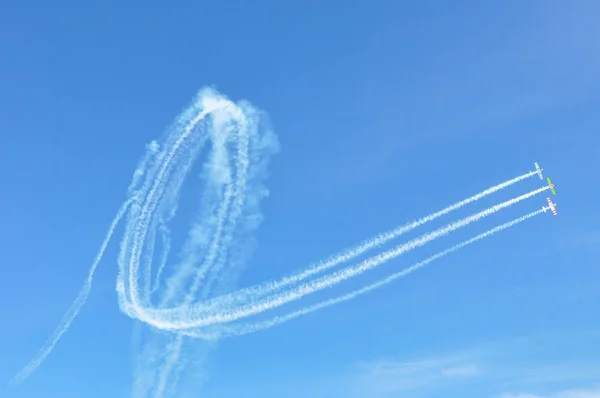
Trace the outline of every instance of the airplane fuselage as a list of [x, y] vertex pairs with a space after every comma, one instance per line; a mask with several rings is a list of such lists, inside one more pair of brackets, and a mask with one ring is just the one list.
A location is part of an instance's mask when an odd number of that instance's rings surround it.
[[[548, 206], [548, 207], [552, 212], [555, 215], [557, 215], [556, 206], [557, 206], [556, 203], [552, 202], [553, 201], [549, 198], [547, 198]], [[548, 208], [543, 207], [546, 209]], [[546, 211], [545, 209], [544, 212]]]
[[544, 169], [539, 167], [538, 163], [536, 161], [535, 163], [536, 171], [541, 181], [542, 180], [543, 180], [542, 172]]

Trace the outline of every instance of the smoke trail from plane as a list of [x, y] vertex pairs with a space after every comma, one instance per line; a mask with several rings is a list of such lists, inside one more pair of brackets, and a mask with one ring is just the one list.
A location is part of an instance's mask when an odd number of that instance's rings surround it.
[[[501, 210], [550, 189], [545, 186], [494, 206], [441, 228], [363, 261], [357, 265], [343, 269], [332, 274], [304, 284], [262, 300], [250, 300], [248, 304], [237, 305], [230, 309], [211, 306], [210, 302], [197, 304], [185, 307], [166, 309], [159, 309], [139, 307], [134, 308], [139, 319], [160, 329], [169, 330], [176, 330], [197, 328], [234, 321], [246, 317], [266, 311], [298, 299], [306, 295], [334, 285], [380, 265], [406, 252], [422, 246], [457, 229], [461, 228]], [[212, 313], [207, 313], [207, 309], [213, 309]], [[230, 295], [235, 297], [236, 293]]]
[[[120, 310], [127, 315], [157, 329], [174, 332], [166, 344], [162, 332], [141, 354], [155, 369], [141, 368], [139, 396], [145, 396], [153, 386], [158, 398], [177, 380], [182, 364], [180, 356], [186, 335], [206, 339], [212, 336], [235, 334], [232, 325], [224, 325], [280, 306], [360, 274], [400, 255], [549, 188], [545, 187], [500, 204], [455, 222], [351, 266], [317, 278], [312, 278], [340, 264], [345, 263], [418, 227], [491, 194], [537, 174], [530, 172], [497, 185], [427, 216], [379, 235], [314, 265], [276, 281], [236, 290], [237, 278], [254, 246], [253, 234], [262, 220], [260, 201], [269, 194], [264, 184], [269, 159], [278, 149], [277, 138], [266, 124], [265, 115], [245, 101], [235, 103], [211, 89], [202, 89], [159, 140], [151, 142], [137, 165], [123, 204], [112, 223], [79, 294], [54, 332], [33, 359], [13, 378], [13, 383], [22, 382], [40, 366], [69, 327], [88, 297], [94, 273], [119, 222], [124, 217], [125, 229], [120, 243], [116, 288]], [[170, 263], [171, 235], [167, 225], [176, 215], [182, 186], [197, 158], [206, 148], [208, 155], [200, 174], [203, 189], [199, 209], [189, 221], [189, 229], [178, 258], [174, 264]], [[278, 323], [294, 313], [271, 319]], [[153, 265], [154, 257], [158, 257], [158, 266]]]
[[[260, 113], [245, 102], [234, 104], [222, 97], [212, 94], [199, 97], [192, 111], [184, 115], [165, 141], [160, 152], [161, 160], [154, 169], [148, 171], [146, 181], [139, 189], [141, 200], [130, 213], [121, 246], [117, 290], [121, 310], [131, 316], [138, 306], [153, 306], [145, 292], [149, 282], [156, 220], [163, 220], [162, 213], [173, 214], [184, 177], [188, 174], [192, 159], [198, 154], [204, 141], [210, 141], [212, 149], [201, 176], [204, 184], [200, 210], [192, 222], [182, 253], [182, 260], [173, 267], [173, 271], [161, 290], [159, 277], [166, 268], [164, 260], [169, 249], [168, 229], [162, 228], [163, 248], [158, 274], [150, 291], [159, 294], [158, 308], [190, 305], [193, 300], [205, 300], [214, 289], [224, 286], [223, 275], [227, 270], [227, 277], [239, 270], [252, 248], [252, 242], [248, 240], [248, 234], [258, 227], [261, 220], [259, 205], [261, 199], [269, 192], [260, 183], [265, 177], [268, 158], [278, 148], [275, 136], [260, 123]], [[158, 398], [178, 379], [180, 357], [183, 341], [180, 334], [167, 344], [163, 353], [164, 359], [151, 380]], [[139, 391], [147, 391], [147, 386], [141, 386]], [[203, 133], [207, 139], [200, 139]]]
[[13, 377], [10, 384], [14, 385], [22, 382], [34, 372], [46, 358], [69, 327], [86, 301], [91, 289], [94, 274], [98, 265], [102, 258], [116, 227], [132, 201], [127, 201], [121, 207], [112, 222], [101, 246], [88, 272], [88, 277], [79, 292], [76, 298], [57, 327], [41, 348], [25, 367]]
[[[187, 286], [189, 275], [201, 282], [208, 268], [212, 269], [206, 285], [227, 286], [235, 282], [235, 274], [251, 252], [253, 245], [250, 234], [261, 223], [260, 202], [268, 193], [262, 182], [266, 177], [266, 170], [270, 156], [278, 150], [277, 138], [268, 126], [266, 115], [244, 100], [235, 104], [209, 87], [201, 90], [191, 104], [167, 130], [161, 143], [152, 140], [137, 166], [127, 192], [127, 199], [113, 222], [100, 251], [90, 269], [88, 278], [75, 301], [52, 336], [25, 368], [14, 377], [14, 383], [22, 382], [41, 364], [67, 329], [84, 303], [90, 291], [92, 277], [117, 224], [128, 210], [125, 229], [118, 258], [119, 270], [117, 289], [122, 310], [127, 313], [132, 303], [151, 305], [151, 293], [159, 294], [159, 307], [169, 307], [190, 301], [199, 286], [199, 281]], [[180, 188], [195, 159], [208, 141], [212, 144], [212, 152], [204, 167], [202, 176], [205, 184], [200, 213], [192, 223], [184, 249], [182, 261], [174, 267], [164, 289], [160, 289], [160, 281], [150, 279], [156, 229], [172, 219], [176, 212]], [[166, 271], [166, 260], [170, 246], [169, 229], [161, 228], [163, 239], [159, 275]], [[199, 255], [205, 249], [210, 253], [201, 270], [195, 268]], [[228, 283], [220, 283], [219, 278], [225, 265], [229, 269]], [[238, 250], [228, 252], [231, 245]], [[205, 288], [206, 295], [211, 292], [211, 288]], [[230, 154], [231, 148], [238, 150]]]
[[[339, 264], [347, 262], [355, 258], [369, 250], [380, 246], [401, 235], [451, 212], [483, 198], [489, 195], [523, 180], [536, 175], [535, 171], [524, 174], [501, 183], [487, 189], [468, 198], [451, 205], [441, 210], [399, 227], [385, 233], [380, 234], [364, 242], [353, 248], [351, 248], [324, 261], [311, 266], [304, 270], [288, 276], [284, 276], [281, 280], [268, 282], [262, 285], [249, 287], [238, 290], [234, 296], [219, 297], [211, 301], [210, 305], [235, 305], [234, 301], [238, 303], [242, 303], [252, 299], [256, 300], [263, 296], [281, 289], [283, 287], [297, 283], [311, 276], [322, 272]], [[205, 302], [202, 304], [206, 306], [210, 304]]]
[[236, 293], [236, 298], [242, 300], [246, 300], [250, 297], [256, 297], [256, 295], [263, 295], [280, 289], [285, 286], [297, 283], [309, 277], [322, 272], [335, 266], [349, 261], [374, 248], [379, 247], [396, 238], [416, 228], [432, 221], [440, 217], [465, 206], [530, 177], [537, 175], [536, 171], [532, 171], [501, 183], [487, 189], [468, 198], [451, 205], [441, 210], [409, 223], [405, 224], [387, 232], [382, 233], [361, 243], [357, 246], [348, 249], [310, 266], [303, 270], [281, 278], [280, 280], [269, 282], [259, 287], [250, 287], [242, 289]]
[[[214, 332], [214, 338], [220, 338], [235, 335], [240, 335], [257, 332], [286, 322], [298, 317], [344, 302], [351, 300], [359, 296], [379, 288], [407, 275], [445, 256], [499, 232], [512, 227], [544, 212], [546, 210], [542, 209], [530, 213], [498, 226], [431, 256], [426, 259], [367, 286], [356, 290], [347, 294], [330, 299], [321, 302], [298, 310], [282, 316], [276, 316], [269, 320], [247, 324], [233, 325], [225, 325]], [[193, 331], [183, 331], [179, 333], [192, 337], [199, 336]], [[204, 337], [205, 333], [200, 336]]]

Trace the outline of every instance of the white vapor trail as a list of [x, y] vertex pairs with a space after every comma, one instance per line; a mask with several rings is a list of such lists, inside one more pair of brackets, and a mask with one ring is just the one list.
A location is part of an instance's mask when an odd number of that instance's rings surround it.
[[[234, 335], [241, 335], [264, 330], [291, 320], [340, 303], [351, 300], [361, 295], [372, 291], [410, 274], [434, 261], [483, 239], [527, 220], [544, 212], [544, 208], [500, 225], [476, 236], [431, 256], [426, 259], [376, 282], [347, 294], [330, 299], [321, 302], [298, 310], [282, 316], [276, 316], [269, 320], [247, 324], [233, 325], [227, 325], [216, 332], [215, 338], [224, 337]], [[182, 334], [192, 337], [196, 337], [195, 331], [183, 331]]]
[[[197, 299], [203, 299], [215, 289], [231, 289], [240, 270], [253, 248], [251, 233], [261, 223], [260, 202], [268, 193], [263, 184], [269, 159], [278, 149], [277, 137], [270, 129], [266, 115], [246, 101], [234, 103], [211, 88], [201, 90], [191, 104], [167, 130], [163, 138], [147, 145], [145, 154], [139, 162], [127, 191], [127, 199], [112, 224], [99, 253], [89, 271], [89, 275], [76, 299], [53, 334], [39, 352], [13, 379], [14, 384], [24, 381], [42, 363], [74, 319], [89, 293], [93, 275], [118, 222], [127, 212], [125, 229], [118, 258], [119, 272], [117, 279], [117, 291], [121, 310], [132, 316], [131, 309], [140, 305], [151, 306], [155, 295], [158, 300], [158, 307], [171, 307], [192, 302], [202, 285], [202, 293]], [[165, 226], [176, 214], [179, 193], [185, 177], [190, 172], [195, 160], [208, 142], [212, 150], [204, 164], [201, 176], [204, 186], [200, 211], [191, 222], [189, 233], [178, 263], [173, 266], [166, 264], [170, 247], [170, 230]], [[162, 236], [162, 245], [155, 246], [160, 252], [160, 262], [156, 278], [152, 279], [152, 262], [157, 231]], [[165, 366], [178, 355], [176, 345], [165, 347]], [[160, 276], [169, 273], [165, 282], [161, 283]], [[209, 253], [200, 262], [203, 252]], [[145, 386], [140, 386], [140, 390], [147, 390]]]
[[[124, 217], [124, 230], [120, 245], [116, 286], [119, 308], [125, 314], [150, 326], [148, 330], [159, 333], [140, 336], [141, 347], [134, 397], [146, 397], [153, 389], [155, 398], [168, 394], [178, 380], [183, 367], [187, 337], [209, 339], [261, 330], [311, 312], [352, 298], [385, 284], [449, 253], [538, 214], [533, 213], [502, 225], [363, 289], [263, 322], [228, 324], [278, 307], [361, 274], [405, 253], [548, 189], [543, 187], [474, 214], [334, 272], [332, 268], [350, 261], [418, 227], [514, 184], [538, 174], [533, 171], [496, 185], [436, 212], [376, 236], [304, 269], [272, 281], [242, 289], [236, 289], [237, 279], [255, 245], [253, 233], [262, 221], [261, 202], [269, 193], [264, 186], [269, 159], [278, 151], [277, 137], [270, 129], [266, 115], [246, 101], [233, 102], [211, 88], [203, 88], [160, 139], [149, 143], [135, 170], [124, 202], [113, 221], [77, 297], [54, 332], [31, 361], [13, 378], [12, 383], [20, 383], [32, 374], [44, 361], [80, 311], [90, 292], [94, 273], [119, 222]], [[201, 153], [207, 157], [197, 175], [202, 183], [199, 210], [184, 221], [176, 219], [181, 189]], [[169, 224], [175, 221], [188, 223], [188, 231], [177, 257], [171, 255], [171, 229]]]
[[[254, 286], [242, 289], [236, 292], [235, 299], [243, 301], [273, 292], [278, 290], [285, 286], [297, 283], [311, 276], [322, 272], [335, 266], [349, 261], [374, 248], [379, 247], [396, 238], [416, 228], [432, 221], [440, 217], [490, 195], [498, 191], [537, 174], [537, 172], [532, 171], [489, 188], [468, 198], [451, 205], [443, 209], [414, 221], [403, 225], [384, 233], [379, 234], [357, 245], [316, 264], [312, 265], [301, 271], [284, 277], [277, 281], [268, 282], [259, 286]], [[227, 297], [227, 299], [233, 299], [233, 297]], [[234, 303], [229, 302], [230, 305]]]
[[[140, 200], [130, 213], [121, 244], [117, 289], [121, 311], [136, 318], [137, 307], [154, 306], [147, 293], [148, 289], [159, 296], [158, 308], [190, 305], [195, 300], [204, 300], [215, 288], [227, 288], [224, 278], [239, 270], [253, 246], [248, 236], [261, 221], [259, 202], [267, 193], [260, 181], [264, 179], [268, 159], [277, 149], [276, 138], [260, 119], [261, 113], [245, 102], [235, 104], [211, 90], [200, 95], [190, 111], [185, 113], [165, 141], [159, 153], [160, 159], [148, 173], [146, 180], [139, 190]], [[194, 218], [178, 264], [173, 267], [164, 289], [160, 289], [160, 278], [166, 269], [165, 261], [170, 245], [167, 228], [161, 228], [163, 243], [161, 262], [153, 286], [149, 289], [154, 238], [157, 222], [161, 225], [163, 219], [170, 219], [174, 214], [181, 185], [201, 147], [208, 141], [211, 145], [211, 151], [201, 173], [204, 184], [200, 211]], [[179, 378], [183, 336], [178, 334], [165, 344], [163, 359], [152, 380], [156, 397], [162, 396]], [[141, 390], [148, 390], [146, 385]]]
[[[167, 330], [176, 330], [198, 328], [233, 321], [263, 312], [298, 299], [306, 295], [333, 285], [360, 274], [404, 253], [470, 224], [498, 211], [550, 189], [549, 186], [545, 186], [494, 206], [415, 239], [363, 261], [357, 265], [336, 272], [332, 274], [284, 292], [274, 295], [268, 299], [252, 301], [245, 305], [237, 306], [231, 309], [207, 306], [201, 303], [181, 308], [160, 309], [137, 307], [136, 311], [138, 318], [160, 329]], [[206, 314], [207, 310], [213, 309], [213, 313]]]
[[316, 264], [312, 265], [301, 271], [284, 277], [277, 281], [270, 281], [257, 286], [252, 286], [238, 290], [234, 295], [220, 296], [208, 303], [204, 301], [203, 306], [213, 305], [228, 306], [240, 305], [249, 300], [257, 300], [261, 297], [277, 291], [286, 286], [295, 284], [311, 276], [322, 272], [335, 266], [349, 261], [374, 248], [381, 246], [394, 239], [414, 229], [462, 207], [479, 200], [496, 192], [530, 177], [537, 175], [536, 171], [532, 171], [493, 186], [470, 197], [446, 207], [438, 211], [409, 223], [405, 224], [387, 232], [379, 234], [355, 246]]
[[73, 321], [86, 301], [91, 290], [94, 273], [102, 257], [118, 223], [125, 213], [131, 202], [130, 200], [122, 205], [112, 222], [105, 238], [89, 270], [87, 278], [74, 301], [55, 330], [42, 347], [37, 353], [23, 369], [13, 377], [10, 384], [18, 384], [27, 378], [43, 362]]

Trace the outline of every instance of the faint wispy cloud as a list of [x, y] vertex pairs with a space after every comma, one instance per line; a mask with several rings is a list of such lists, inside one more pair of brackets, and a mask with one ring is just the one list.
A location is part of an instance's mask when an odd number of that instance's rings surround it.
[[592, 388], [588, 389], [573, 389], [561, 391], [554, 393], [544, 395], [540, 395], [527, 393], [506, 393], [502, 394], [497, 398], [600, 398], [600, 388]]
[[566, 361], [561, 363], [544, 364], [527, 368], [520, 370], [520, 381], [533, 384], [544, 384], [554, 382], [570, 382], [579, 383], [583, 381], [600, 379], [600, 370], [598, 361], [582, 361], [576, 362], [570, 361]]
[[580, 346], [584, 341], [595, 340], [596, 333], [576, 333], [568, 338], [563, 334], [530, 337], [475, 345], [468, 349], [424, 357], [402, 358], [381, 358], [355, 363], [348, 372], [336, 379], [337, 383], [345, 386], [344, 397], [358, 397], [389, 398], [398, 396], [417, 397], [435, 396], [439, 393], [457, 395], [502, 398], [600, 398], [600, 389], [585, 388], [600, 380], [600, 362], [592, 355], [579, 354], [576, 361], [569, 355], [555, 355], [550, 359], [547, 352], [551, 348], [567, 353]]
[[480, 365], [468, 364], [470, 365], [465, 365], [447, 368], [442, 370], [442, 374], [449, 377], [468, 377], [478, 375], [481, 371]]
[[425, 389], [432, 387], [436, 388], [448, 384], [468, 380], [480, 375], [482, 371], [481, 365], [463, 357], [442, 357], [416, 361], [403, 361], [387, 359], [381, 359], [373, 361], [358, 363], [355, 368], [357, 380], [361, 389], [368, 391], [375, 396]]
[[556, 398], [600, 398], [600, 388], [593, 389], [580, 389], [572, 390], [561, 392], [555, 395]]

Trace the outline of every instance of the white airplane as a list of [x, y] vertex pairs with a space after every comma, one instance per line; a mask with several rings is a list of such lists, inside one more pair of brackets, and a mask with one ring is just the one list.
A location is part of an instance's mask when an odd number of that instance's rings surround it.
[[542, 174], [543, 168], [540, 168], [537, 162], [535, 162], [536, 171], [541, 181], [542, 180], [543, 180]]
[[549, 208], [555, 216], [557, 213], [556, 208], [557, 204], [552, 202], [553, 201], [549, 198], [547, 198], [548, 204], [549, 206], [547, 207], [543, 206], [542, 208], [545, 213]]

